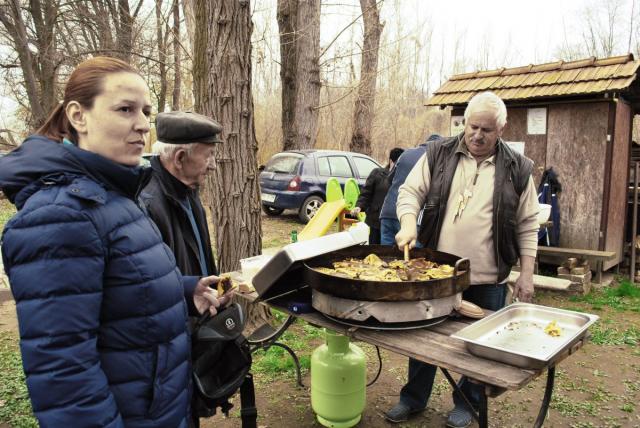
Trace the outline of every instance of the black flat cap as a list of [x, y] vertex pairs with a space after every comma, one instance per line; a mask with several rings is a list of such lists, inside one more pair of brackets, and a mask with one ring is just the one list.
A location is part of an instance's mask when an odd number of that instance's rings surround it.
[[213, 143], [220, 143], [223, 141], [218, 137], [223, 128], [218, 122], [206, 116], [191, 112], [172, 111], [159, 113], [156, 118], [156, 128], [157, 140], [169, 144]]

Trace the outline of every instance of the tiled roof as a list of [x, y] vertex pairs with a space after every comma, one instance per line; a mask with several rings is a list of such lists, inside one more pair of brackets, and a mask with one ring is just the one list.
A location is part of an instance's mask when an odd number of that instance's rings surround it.
[[625, 91], [636, 78], [637, 71], [640, 66], [640, 61], [635, 61], [632, 53], [628, 55], [598, 59], [594, 57], [570, 62], [557, 61], [552, 63], [469, 73], [452, 76], [445, 84], [441, 86], [427, 102], [426, 105], [454, 105], [465, 104], [476, 94], [483, 91], [491, 91], [505, 100], [525, 100], [535, 98], [570, 96]]

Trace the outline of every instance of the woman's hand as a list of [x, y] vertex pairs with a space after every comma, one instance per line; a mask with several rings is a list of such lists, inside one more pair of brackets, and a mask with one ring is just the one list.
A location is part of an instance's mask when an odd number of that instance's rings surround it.
[[216, 276], [207, 276], [209, 277], [204, 277], [199, 280], [194, 291], [193, 300], [196, 308], [201, 315], [208, 310], [212, 316], [216, 315], [218, 313], [218, 309], [227, 305], [230, 301], [234, 291], [231, 291], [222, 296], [218, 296], [217, 290], [211, 287], [216, 284], [217, 284], [220, 278]]

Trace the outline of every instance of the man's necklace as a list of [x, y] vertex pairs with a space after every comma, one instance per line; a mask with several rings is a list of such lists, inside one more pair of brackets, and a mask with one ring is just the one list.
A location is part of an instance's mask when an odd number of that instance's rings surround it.
[[479, 165], [477, 165], [475, 175], [471, 181], [467, 183], [465, 167], [463, 162], [462, 168], [462, 172], [463, 176], [462, 179], [464, 186], [463, 190], [458, 194], [458, 200], [456, 213], [454, 217], [454, 222], [461, 217], [462, 213], [466, 207], [470, 198], [473, 196], [473, 190], [475, 187], [479, 173]]

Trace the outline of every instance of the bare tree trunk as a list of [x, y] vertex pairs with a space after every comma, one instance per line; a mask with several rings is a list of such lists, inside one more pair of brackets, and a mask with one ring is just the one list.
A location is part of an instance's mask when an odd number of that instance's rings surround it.
[[131, 60], [131, 55], [133, 44], [133, 22], [134, 20], [130, 12], [129, 4], [128, 0], [118, 0], [118, 14], [117, 16], [120, 22], [120, 30], [116, 33], [117, 39], [117, 56], [122, 59], [128, 62]]
[[319, 104], [321, 83], [319, 68], [320, 0], [278, 0], [278, 21], [280, 33], [281, 57], [282, 105], [283, 150], [314, 148], [316, 139], [319, 113], [317, 108]]
[[167, 85], [167, 72], [166, 68], [167, 50], [167, 45], [165, 36], [162, 28], [165, 26], [162, 14], [162, 0], [155, 0], [156, 31], [158, 51], [158, 61], [159, 81], [160, 87], [157, 96], [157, 113], [164, 112], [166, 103]]
[[[248, 0], [228, 1], [195, 0], [193, 4], [196, 20], [193, 56], [193, 74], [196, 110], [201, 113], [217, 119], [223, 126], [223, 143], [217, 146], [215, 151], [216, 167], [208, 178], [205, 191], [210, 202], [220, 272], [239, 270], [239, 259], [261, 254], [261, 217], [257, 162], [257, 145], [255, 134], [251, 74], [251, 38], [252, 28], [250, 4]], [[263, 305], [245, 306], [249, 323], [254, 325], [269, 316]]]
[[174, 64], [174, 83], [172, 97], [172, 110], [176, 111], [180, 109], [181, 87], [181, 51], [182, 47], [180, 43], [180, 13], [179, 0], [174, 0], [173, 5], [173, 42]]
[[297, 128], [298, 147], [305, 149], [314, 148], [316, 140], [318, 127], [320, 92], [321, 87], [319, 61], [320, 21], [320, 0], [300, 0], [298, 7], [297, 29], [298, 33], [297, 48], [297, 98], [295, 115]]
[[223, 143], [215, 147], [216, 167], [210, 177], [208, 188], [212, 209], [217, 251], [221, 271], [231, 271], [239, 269], [239, 259], [259, 254], [261, 250], [261, 225], [257, 162], [257, 145], [255, 137], [251, 80], [251, 37], [252, 27], [249, 0], [228, 1], [195, 0], [194, 5], [196, 24], [193, 71], [194, 75], [195, 103], [197, 111], [214, 118], [223, 125]]
[[358, 90], [358, 95], [355, 101], [353, 131], [350, 146], [350, 151], [358, 152], [371, 155], [371, 131], [373, 122], [379, 50], [380, 38], [383, 26], [380, 22], [376, 0], [360, 0], [364, 23], [364, 39], [362, 55], [360, 83]]
[[31, 130], [36, 129], [43, 124], [55, 103], [55, 83], [56, 79], [54, 30], [56, 26], [51, 23], [55, 20], [58, 4], [53, 0], [45, 0], [44, 9], [40, 1], [32, 0], [30, 11], [36, 29], [37, 45], [40, 55], [36, 56], [29, 47], [30, 40], [28, 35], [19, 0], [9, 0], [8, 5], [0, 7], [0, 21], [7, 31], [17, 52], [20, 65], [22, 71], [31, 114], [29, 126]]
[[277, 19], [279, 28], [280, 40], [280, 45], [281, 67], [280, 73], [282, 92], [282, 112], [281, 117], [283, 141], [283, 149], [288, 150], [296, 147], [295, 111], [296, 99], [296, 66], [297, 62], [296, 53], [296, 40], [295, 25], [297, 17], [297, 10], [298, 0], [278, 0], [277, 5]]
[[183, 8], [183, 12], [185, 19], [185, 27], [187, 32], [189, 43], [190, 51], [192, 52], [194, 48], [195, 28], [196, 24], [195, 23], [194, 0], [182, 0]]

